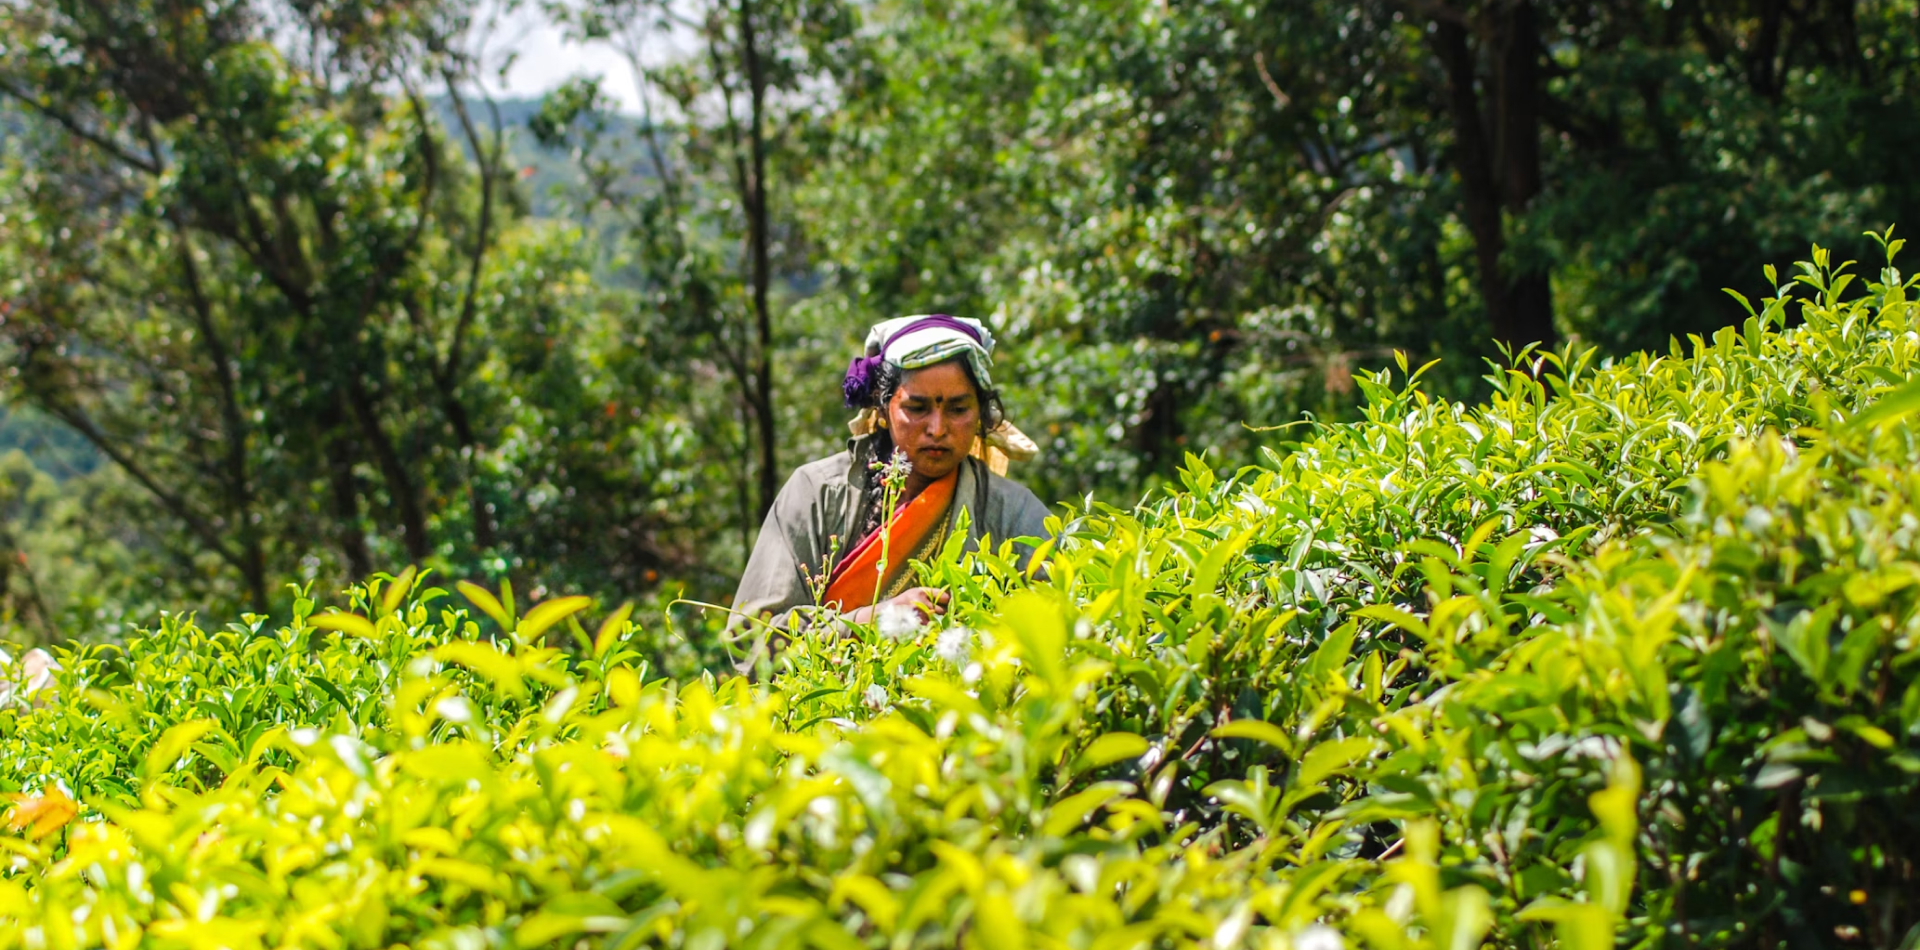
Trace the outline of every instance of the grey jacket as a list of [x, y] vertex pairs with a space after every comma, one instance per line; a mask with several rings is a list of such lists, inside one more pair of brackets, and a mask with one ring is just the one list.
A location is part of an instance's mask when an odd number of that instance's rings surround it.
[[[780, 492], [763, 525], [735, 595], [733, 607], [742, 614], [755, 617], [770, 613], [773, 624], [782, 627], [793, 609], [813, 603], [801, 565], [817, 575], [833, 566], [826, 563], [833, 537], [839, 537], [839, 555], [847, 555], [860, 540], [859, 519], [868, 506], [866, 469], [871, 453], [864, 437], [849, 441], [849, 450], [797, 468]], [[969, 550], [976, 549], [982, 536], [990, 536], [995, 544], [1008, 538], [1048, 536], [1044, 524], [1049, 511], [1028, 488], [993, 473], [977, 458], [963, 460], [953, 502], [970, 510]]]

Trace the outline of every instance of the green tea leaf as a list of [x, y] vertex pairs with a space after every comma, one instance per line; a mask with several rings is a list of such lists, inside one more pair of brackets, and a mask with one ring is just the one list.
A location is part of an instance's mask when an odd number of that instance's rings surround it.
[[567, 617], [592, 605], [592, 598], [577, 595], [549, 599], [534, 606], [519, 622], [515, 632], [527, 641], [537, 638], [549, 628]]
[[353, 614], [335, 611], [310, 616], [308, 623], [318, 629], [338, 631], [367, 640], [376, 640], [378, 635], [375, 625], [365, 618]]
[[1102, 735], [1089, 744], [1073, 764], [1072, 771], [1077, 774], [1100, 768], [1125, 759], [1137, 758], [1146, 752], [1150, 746], [1146, 739], [1134, 733], [1116, 732]]
[[1915, 379], [1886, 393], [1867, 408], [1855, 414], [1844, 426], [1849, 431], [1861, 431], [1903, 418], [1920, 408], [1920, 379]]
[[504, 632], [514, 630], [512, 615], [491, 592], [480, 586], [467, 581], [460, 581], [455, 584], [457, 590], [486, 615], [495, 621]]

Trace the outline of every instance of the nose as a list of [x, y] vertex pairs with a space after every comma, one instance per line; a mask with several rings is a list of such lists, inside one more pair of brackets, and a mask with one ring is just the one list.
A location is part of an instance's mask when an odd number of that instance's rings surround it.
[[942, 408], [936, 407], [929, 413], [927, 428], [928, 435], [936, 439], [944, 438], [948, 423], [947, 413]]

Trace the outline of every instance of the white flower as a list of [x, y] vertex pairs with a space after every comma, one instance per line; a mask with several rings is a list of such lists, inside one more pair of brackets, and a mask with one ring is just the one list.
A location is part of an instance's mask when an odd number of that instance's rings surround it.
[[883, 485], [897, 491], [905, 482], [912, 469], [910, 459], [903, 450], [896, 449], [891, 457], [886, 461], [874, 460], [869, 468], [879, 473]]
[[962, 626], [954, 626], [945, 630], [937, 637], [933, 652], [942, 660], [957, 668], [965, 667], [969, 659], [972, 642], [972, 631]]
[[877, 625], [879, 633], [890, 640], [899, 641], [909, 638], [918, 633], [923, 626], [918, 609], [910, 605], [888, 602], [881, 605], [877, 612]]
[[1344, 950], [1344, 941], [1340, 932], [1324, 924], [1317, 923], [1308, 925], [1293, 938], [1293, 950]]
[[885, 707], [888, 702], [888, 695], [885, 689], [877, 684], [872, 684], [864, 691], [863, 700], [866, 706], [877, 711]]
[[466, 699], [460, 696], [451, 696], [437, 702], [434, 707], [434, 712], [445, 720], [456, 723], [466, 723], [472, 719], [471, 708]]
[[328, 738], [328, 742], [336, 756], [344, 766], [357, 777], [365, 778], [367, 774], [366, 760], [363, 756], [363, 744], [353, 737], [345, 735], [333, 735]]
[[[23, 683], [18, 686], [9, 680], [0, 679], [0, 706], [12, 702], [16, 695], [23, 698], [35, 694], [51, 685], [55, 671], [63, 668], [43, 649], [35, 648], [28, 651], [19, 662]], [[0, 650], [0, 667], [12, 666], [14, 662], [12, 656], [4, 650]]]

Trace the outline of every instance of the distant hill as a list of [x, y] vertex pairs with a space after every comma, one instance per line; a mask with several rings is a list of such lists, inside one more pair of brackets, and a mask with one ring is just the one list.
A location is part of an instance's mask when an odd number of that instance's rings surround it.
[[[535, 140], [529, 129], [529, 123], [541, 110], [540, 98], [508, 98], [496, 100], [499, 121], [508, 133], [509, 163], [520, 171], [519, 187], [528, 199], [531, 214], [542, 219], [564, 215], [564, 196], [570, 190], [582, 187], [583, 181], [572, 156], [562, 151], [546, 149]], [[605, 141], [633, 149], [631, 164], [637, 177], [652, 178], [644, 154], [639, 149], [637, 137], [644, 127], [638, 118], [620, 114], [609, 114], [604, 117], [606, 124]], [[431, 102], [445, 128], [458, 131], [458, 119], [449, 100], [437, 96]], [[490, 125], [490, 111], [481, 102], [469, 100], [469, 114], [475, 122]]]
[[105, 458], [81, 436], [65, 425], [32, 408], [0, 404], [0, 456], [17, 449], [25, 453], [37, 468], [58, 480], [89, 474], [105, 462]]
[[[538, 219], [567, 215], [565, 195], [583, 182], [571, 155], [542, 147], [533, 137], [527, 124], [540, 110], [541, 100], [534, 98], [510, 98], [496, 101], [499, 123], [506, 129], [510, 164], [520, 172], [516, 185], [527, 199], [530, 213]], [[105, 460], [89, 443], [64, 425], [30, 408], [0, 404], [0, 455], [17, 448], [27, 455], [39, 469], [58, 480], [91, 473]], [[615, 114], [607, 116], [607, 140], [635, 147], [633, 166], [637, 176], [650, 177], [635, 137], [642, 127], [635, 117]], [[0, 146], [24, 130], [23, 119], [12, 105], [0, 105]], [[441, 96], [430, 103], [455, 141], [464, 141], [458, 134], [458, 120], [449, 101]], [[493, 113], [478, 101], [469, 103], [469, 115], [490, 129]]]

